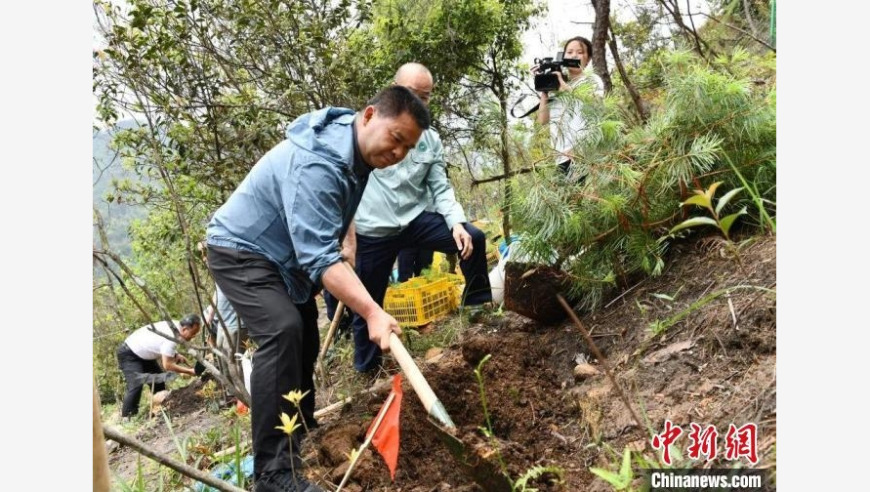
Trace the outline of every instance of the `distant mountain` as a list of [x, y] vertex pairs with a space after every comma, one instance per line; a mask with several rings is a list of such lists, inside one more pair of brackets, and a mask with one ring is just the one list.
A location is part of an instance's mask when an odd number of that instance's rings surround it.
[[[120, 129], [134, 128], [137, 124], [134, 120], [125, 120], [118, 123], [114, 129], [100, 131], [93, 134], [93, 204], [102, 216], [105, 223], [107, 234], [111, 249], [122, 256], [129, 256], [131, 251], [128, 229], [131, 222], [135, 219], [144, 218], [147, 212], [143, 206], [126, 204], [110, 203], [105, 199], [106, 195], [114, 190], [112, 185], [113, 181], [122, 179], [141, 180], [135, 173], [124, 169], [119, 158], [114, 150], [110, 148], [110, 143], [114, 133]], [[94, 226], [93, 236], [96, 242], [98, 236], [98, 232]]]

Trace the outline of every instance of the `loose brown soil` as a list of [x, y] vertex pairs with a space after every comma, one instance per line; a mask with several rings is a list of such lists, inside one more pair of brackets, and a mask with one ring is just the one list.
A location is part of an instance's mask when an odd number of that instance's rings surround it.
[[[514, 480], [535, 466], [559, 467], [564, 473], [561, 480], [549, 472], [527, 484], [542, 491], [611, 490], [610, 486], [589, 471], [590, 466], [615, 470], [626, 447], [643, 453], [649, 461], [661, 456], [648, 445], [652, 434], [662, 432], [666, 418], [686, 432], [677, 443], [685, 457], [689, 424], [715, 425], [719, 433], [719, 457], [709, 465], [733, 466], [735, 461], [723, 461], [725, 435], [730, 424], [758, 423], [758, 467], [775, 472], [776, 416], [776, 285], [776, 238], [757, 238], [741, 249], [739, 264], [719, 240], [709, 239], [674, 245], [664, 274], [629, 287], [596, 314], [578, 313], [642, 422], [638, 425], [606, 374], [604, 361], [597, 360], [576, 326], [568, 320], [547, 326], [510, 312], [467, 327], [456, 344], [446, 348], [436, 363], [419, 362], [421, 370], [458, 427], [458, 436], [489, 462], [503, 467]], [[346, 491], [482, 491], [460, 467], [442, 443], [412, 389], [406, 381], [401, 414], [401, 444], [397, 474], [393, 483], [380, 456], [367, 450]], [[325, 418], [305, 443], [306, 474], [333, 491], [347, 467], [347, 454], [362, 443], [365, 430], [387, 395], [383, 392], [356, 400], [340, 412]], [[175, 391], [165, 403], [176, 415], [203, 408], [195, 392]], [[482, 367], [486, 405], [495, 438], [488, 440], [480, 430], [487, 423], [474, 370], [487, 354], [491, 357]], [[600, 373], [575, 377], [574, 367], [584, 358]], [[661, 334], [653, 335], [650, 326], [673, 320]], [[685, 460], [680, 467], [700, 467], [704, 462]], [[195, 403], [180, 403], [185, 396]], [[111, 466], [120, 466], [117, 455]]]
[[[576, 327], [568, 321], [548, 328], [512, 312], [469, 327], [458, 344], [448, 348], [437, 364], [423, 364], [420, 368], [458, 426], [463, 440], [483, 454], [498, 449], [489, 458], [497, 463], [499, 453], [511, 477], [517, 478], [534, 466], [558, 466], [565, 471], [561, 484], [550, 473], [532, 483], [541, 490], [609, 490], [608, 486], [589, 471], [591, 465], [613, 469], [617, 459], [597, 444], [606, 444], [620, 455], [626, 446], [646, 452], [651, 460], [656, 454], [645, 447], [651, 432], [661, 433], [666, 419], [689, 430], [689, 423], [715, 424], [720, 433], [720, 455], [729, 424], [757, 423], [760, 466], [775, 464], [776, 416], [776, 296], [756, 288], [776, 289], [776, 238], [762, 238], [741, 251], [742, 269], [715, 239], [677, 246], [672, 253], [673, 263], [660, 278], [646, 280], [596, 315], [579, 316], [608, 361], [615, 377], [635, 406], [636, 415], [647, 415], [649, 430], [636, 423]], [[401, 421], [402, 444], [395, 484], [391, 482], [379, 455], [367, 455], [367, 465], [354, 473], [355, 490], [480, 490], [459, 466], [441, 442], [407, 383]], [[336, 433], [344, 436], [339, 448], [346, 450], [363, 442], [364, 430], [384, 399], [382, 394], [353, 406], [334, 424], [327, 424], [315, 434], [311, 446], [320, 450], [318, 463], [312, 463], [311, 474], [339, 481], [346, 457], [328, 449]], [[496, 442], [486, 440], [479, 428], [486, 424], [479, 387], [473, 371], [488, 353], [492, 357], [483, 365], [485, 395]], [[671, 318], [709, 296], [713, 299], [689, 312], [658, 337], [651, 336], [650, 323]], [[602, 373], [583, 380], [575, 380], [573, 370], [581, 353]], [[736, 286], [727, 297], [718, 292]]]
[[566, 274], [557, 268], [536, 264], [518, 263], [508, 262], [505, 266], [505, 279], [504, 304], [506, 309], [530, 318], [542, 324], [548, 325], [556, 323], [565, 319], [567, 315], [558, 302], [556, 295], [566, 291], [568, 280]]

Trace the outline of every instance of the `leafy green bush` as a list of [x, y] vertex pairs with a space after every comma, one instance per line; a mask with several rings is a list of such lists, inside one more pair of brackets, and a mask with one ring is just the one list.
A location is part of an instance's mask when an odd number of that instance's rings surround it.
[[749, 196], [734, 197], [729, 205], [737, 210], [747, 205], [747, 221], [773, 229], [769, 215], [775, 215], [776, 147], [775, 90], [748, 77], [764, 72], [772, 76], [768, 62], [739, 50], [710, 64], [684, 51], [661, 56], [663, 83], [659, 105], [652, 108], [648, 122], [636, 125], [625, 119], [616, 99], [611, 96], [602, 101], [582, 93], [574, 103], [589, 124], [587, 134], [574, 149], [576, 169], [567, 177], [552, 169], [519, 177], [512, 218], [516, 227], [525, 234], [524, 245], [534, 261], [545, 261], [555, 253], [557, 265], [570, 274], [572, 290], [582, 309], [598, 308], [608, 290], [638, 274], [657, 275], [663, 270], [669, 239], [662, 240], [672, 226], [682, 220], [680, 203], [689, 197], [689, 189], [704, 188], [717, 181], [726, 189], [746, 188]]

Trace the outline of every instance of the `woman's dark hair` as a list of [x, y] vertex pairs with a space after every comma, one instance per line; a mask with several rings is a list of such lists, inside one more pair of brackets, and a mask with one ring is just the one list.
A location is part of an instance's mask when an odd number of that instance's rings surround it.
[[567, 48], [570, 43], [576, 41], [580, 42], [585, 45], [588, 56], [591, 61], [593, 53], [592, 45], [589, 40], [580, 36], [569, 38], [564, 45], [563, 50], [563, 55], [567, 50]]
[[430, 119], [429, 112], [424, 103], [410, 90], [402, 86], [392, 85], [382, 90], [368, 102], [368, 105], [375, 106], [380, 114], [384, 117], [394, 118], [405, 112], [409, 113], [421, 129], [425, 130], [429, 128], [430, 124]]

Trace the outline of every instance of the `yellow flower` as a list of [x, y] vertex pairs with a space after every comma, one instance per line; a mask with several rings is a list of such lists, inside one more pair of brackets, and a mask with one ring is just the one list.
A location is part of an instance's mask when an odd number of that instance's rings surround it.
[[300, 404], [302, 399], [308, 394], [310, 390], [303, 393], [298, 390], [292, 390], [287, 394], [281, 396], [285, 399], [298, 408]]
[[280, 417], [282, 425], [275, 428], [281, 430], [290, 436], [293, 432], [301, 426], [297, 424], [296, 425], [297, 415], [295, 415], [291, 418], [285, 413], [283, 411]]
[[346, 456], [348, 456], [350, 462], [352, 463], [356, 460], [360, 453], [360, 450], [353, 448], [355, 449], [352, 449], [350, 454], [346, 454]]

